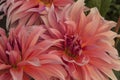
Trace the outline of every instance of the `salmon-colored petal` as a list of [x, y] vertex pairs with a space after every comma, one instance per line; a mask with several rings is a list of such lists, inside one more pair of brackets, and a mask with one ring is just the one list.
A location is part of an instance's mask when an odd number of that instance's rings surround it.
[[40, 60], [41, 60], [41, 64], [47, 63], [58, 64], [63, 64], [64, 66], [64, 64], [60, 57], [51, 53], [52, 54], [44, 54], [39, 56]]
[[48, 78], [49, 77], [45, 76], [43, 72], [37, 68], [31, 67], [26, 68], [28, 67], [25, 68], [25, 73], [29, 75], [36, 80], [47, 80]]
[[81, 17], [79, 21], [78, 26], [76, 29], [79, 35], [80, 33], [82, 37], [83, 34], [81, 33], [84, 33], [84, 29], [86, 24], [87, 26], [86, 21], [87, 21], [86, 16], [84, 13], [84, 11], [81, 11], [80, 17]]
[[90, 36], [88, 37], [92, 36], [93, 38], [93, 34], [94, 36], [99, 26], [99, 19], [101, 19], [97, 16], [94, 16], [91, 22], [88, 23], [84, 29], [86, 32], [83, 32], [84, 36], [83, 34], [83, 38], [85, 36], [87, 37]]
[[[65, 79], [67, 76], [67, 74], [63, 67], [62, 67], [59, 65], [53, 65], [55, 66], [51, 65], [45, 65], [47, 66], [43, 67], [45, 73], [51, 76], [57, 77], [58, 78], [62, 80], [67, 80]], [[48, 67], [49, 67], [49, 68], [48, 69]]]
[[81, 67], [82, 69], [82, 73], [84, 74], [83, 79], [86, 80], [90, 80], [91, 79], [89, 73], [89, 72], [86, 67], [85, 65], [85, 67]]
[[42, 52], [54, 45], [58, 43], [59, 42], [64, 41], [62, 39], [54, 40], [50, 39], [52, 40], [45, 40], [38, 44], [41, 46], [40, 50], [41, 48], [41, 52]]

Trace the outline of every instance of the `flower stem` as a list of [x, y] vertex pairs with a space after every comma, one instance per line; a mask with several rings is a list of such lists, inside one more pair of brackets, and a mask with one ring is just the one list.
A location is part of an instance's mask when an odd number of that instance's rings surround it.
[[115, 32], [118, 33], [120, 28], [120, 17], [119, 17], [116, 28], [115, 27]]

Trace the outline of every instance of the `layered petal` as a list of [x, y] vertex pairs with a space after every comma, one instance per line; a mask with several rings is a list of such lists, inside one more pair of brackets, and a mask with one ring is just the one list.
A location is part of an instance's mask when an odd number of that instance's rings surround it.
[[[115, 48], [113, 42], [114, 44], [114, 38], [118, 36], [119, 35], [111, 30], [116, 24], [115, 22], [106, 20], [102, 17], [97, 9], [98, 8], [92, 8], [87, 11], [90, 13], [86, 14], [86, 13], [84, 0], [78, 0], [78, 1], [71, 5], [67, 5], [60, 14], [56, 13], [55, 8], [53, 7], [51, 7], [50, 11], [49, 11], [47, 19], [44, 19], [45, 24], [46, 24], [45, 28], [47, 29], [47, 33], [44, 34], [44, 39], [49, 40], [54, 39], [58, 40], [61, 39], [64, 41], [61, 41], [56, 44], [49, 49], [55, 51], [57, 51], [52, 53], [60, 57], [63, 61], [65, 65], [65, 68], [69, 73], [72, 78], [72, 79], [79, 80], [97, 80], [95, 79], [102, 80], [107, 80], [110, 78], [113, 80], [117, 80], [112, 70], [116, 70], [118, 71], [120, 70], [120, 66], [119, 61], [120, 61], [117, 50]], [[50, 19], [53, 18], [52, 20]]]
[[66, 78], [68, 75], [66, 71], [63, 66], [64, 64], [60, 57], [56, 55], [52, 54], [50, 54], [49, 49], [52, 46], [58, 43], [59, 42], [63, 41], [62, 39], [56, 40], [52, 41], [54, 40], [47, 41], [49, 40], [44, 40], [41, 36], [45, 33], [46, 29], [45, 29], [41, 26], [33, 26], [31, 27], [19, 26], [16, 28], [11, 28], [9, 33], [7, 37], [4, 31], [5, 30], [0, 29], [0, 66], [0, 80], [5, 80], [7, 76], [7, 80], [28, 80], [32, 79], [39, 80], [49, 80], [51, 77], [54, 78], [62, 80], [66, 80]]

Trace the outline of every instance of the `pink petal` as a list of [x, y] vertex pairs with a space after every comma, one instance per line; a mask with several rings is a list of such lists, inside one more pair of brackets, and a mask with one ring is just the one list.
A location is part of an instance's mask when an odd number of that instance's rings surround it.
[[24, 70], [26, 74], [27, 74], [36, 80], [47, 80], [48, 78], [49, 77], [45, 75], [42, 71], [35, 67], [33, 67], [27, 66], [29, 67], [26, 66], [25, 70]]
[[26, 10], [37, 5], [38, 3], [39, 5], [38, 1], [34, 1], [30, 0], [28, 1], [24, 1], [24, 4], [18, 9], [16, 13], [18, 13]]
[[11, 65], [1, 64], [0, 62], [0, 70], [8, 69], [12, 66]]
[[89, 73], [89, 72], [84, 65], [82, 68], [81, 66], [82, 70], [83, 75], [84, 74], [83, 78], [85, 79], [83, 80], [91, 80]]
[[65, 79], [67, 76], [67, 74], [63, 67], [62, 67], [59, 65], [45, 65], [47, 66], [43, 66], [43, 71], [47, 74], [51, 76], [52, 76], [62, 79], [60, 80], [65, 80]]
[[54, 0], [53, 2], [55, 6], [64, 6], [68, 4], [73, 3], [73, 0], [60, 0], [62, 1], [58, 0]]
[[101, 71], [113, 80], [118, 80], [112, 70], [106, 67], [102, 67], [98, 69], [102, 70]]
[[10, 51], [12, 52], [7, 52], [7, 53], [9, 56], [10, 63], [14, 65], [15, 64], [21, 60], [21, 58], [20, 53], [15, 51]]
[[55, 40], [45, 40], [38, 44], [41, 46], [40, 50], [41, 48], [41, 52], [43, 52], [52, 46], [57, 44], [59, 42], [64, 41], [62, 39], [59, 39]]
[[52, 64], [64, 64], [60, 57], [56, 55], [52, 54], [42, 54], [44, 55], [40, 55], [39, 57], [41, 61], [41, 64], [51, 63]]
[[0, 80], [12, 80], [12, 78], [10, 74], [10, 73], [7, 72], [1, 75], [0, 76]]
[[56, 15], [54, 11], [54, 7], [52, 6], [48, 14], [48, 17], [49, 23], [53, 28], [57, 28], [58, 24], [57, 23], [57, 19]]
[[26, 44], [26, 48], [30, 47], [36, 44], [41, 34], [42, 35], [45, 31], [46, 30], [41, 27], [39, 27], [36, 29], [29, 35], [28, 40]]
[[40, 66], [41, 64], [40, 60], [37, 58], [33, 58], [28, 60], [27, 59], [27, 63], [28, 63], [34, 66]]
[[97, 69], [96, 68], [91, 66], [92, 65], [87, 65], [87, 68], [89, 72], [89, 74], [93, 80], [97, 80], [95, 79], [100, 80], [102, 80], [101, 76], [99, 76], [98, 72], [97, 74]]
[[71, 11], [70, 16], [72, 20], [77, 22], [79, 18], [80, 17], [76, 16], [74, 15], [79, 15], [80, 11], [83, 10], [84, 6], [84, 0], [78, 0], [73, 6]]
[[12, 76], [13, 80], [23, 80], [23, 69], [21, 68], [15, 68], [17, 69], [12, 68], [11, 70], [10, 68], [10, 72]]

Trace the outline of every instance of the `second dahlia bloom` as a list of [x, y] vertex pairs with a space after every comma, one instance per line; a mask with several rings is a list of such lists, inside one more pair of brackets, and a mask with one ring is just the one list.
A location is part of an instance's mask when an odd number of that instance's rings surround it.
[[38, 25], [43, 24], [43, 22], [41, 18], [41, 16], [45, 16], [47, 13], [46, 8], [48, 8], [53, 4], [59, 12], [58, 8], [60, 7], [64, 7], [66, 4], [73, 3], [73, 0], [3, 0], [5, 1], [2, 0], [1, 2], [3, 1], [3, 3], [0, 7], [0, 11], [1, 11], [5, 12], [3, 13], [7, 15], [7, 24], [6, 22], [7, 29], [11, 27], [14, 27], [20, 25], [18, 26], [31, 25]]
[[116, 24], [115, 22], [111, 21], [104, 20], [103, 16], [102, 18], [97, 9], [98, 8], [91, 8], [90, 11], [86, 12], [85, 13], [84, 6], [84, 0], [78, 0], [77, 2], [72, 5], [67, 5], [62, 12], [60, 18], [57, 14], [54, 10], [54, 7], [51, 8], [49, 13], [48, 16], [48, 22], [45, 18], [46, 28], [47, 30], [46, 35], [42, 36], [44, 39], [49, 40], [54, 40], [61, 39], [64, 41], [60, 41], [58, 44], [51, 47], [51, 51], [55, 52], [52, 54], [55, 54], [59, 56], [67, 66], [65, 66], [67, 71], [68, 71], [72, 78], [72, 80], [109, 80], [110, 77], [113, 80], [117, 80], [112, 70], [120, 70], [120, 61], [119, 59], [117, 50], [115, 49], [113, 45], [114, 43], [114, 39], [117, 35], [115, 32], [111, 31], [111, 27], [112, 29]]
[[46, 30], [41, 27], [34, 27], [30, 28], [20, 27], [15, 28], [17, 29], [12, 28], [11, 27], [10, 32], [8, 35], [8, 39], [7, 37], [4, 30], [2, 29], [0, 29], [0, 80], [31, 80], [32, 77], [35, 80], [50, 80], [58, 78], [61, 80], [66, 80], [67, 74], [63, 67], [59, 64], [62, 64], [62, 62], [59, 58], [59, 57], [53, 54], [49, 55], [48, 53], [47, 55], [47, 49], [51, 46], [44, 43], [48, 42], [46, 41], [41, 41], [41, 39], [40, 37], [45, 31]]

